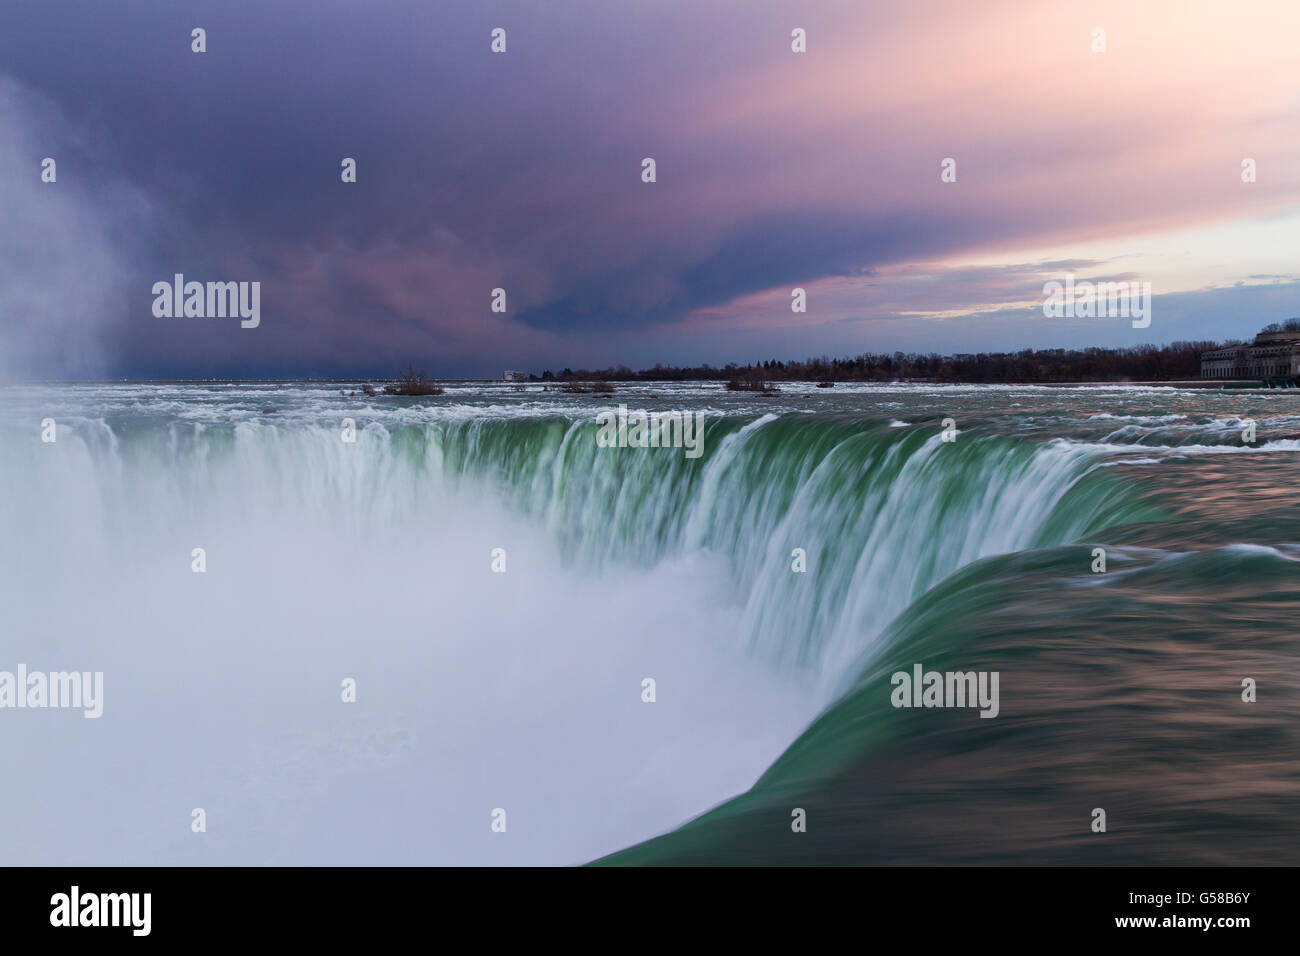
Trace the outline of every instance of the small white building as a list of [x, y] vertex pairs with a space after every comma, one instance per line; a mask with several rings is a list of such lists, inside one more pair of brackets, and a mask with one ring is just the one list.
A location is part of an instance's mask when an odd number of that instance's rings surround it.
[[522, 382], [526, 381], [527, 377], [526, 373], [522, 371], [516, 371], [506, 370], [503, 374], [503, 381], [508, 382]]

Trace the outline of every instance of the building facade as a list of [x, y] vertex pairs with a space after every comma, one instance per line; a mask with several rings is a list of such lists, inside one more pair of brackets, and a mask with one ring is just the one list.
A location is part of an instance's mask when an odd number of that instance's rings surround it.
[[1201, 377], [1216, 379], [1252, 379], [1273, 382], [1300, 378], [1300, 320], [1292, 319], [1283, 326], [1271, 326], [1257, 334], [1252, 343], [1231, 345], [1203, 353], [1201, 357]]

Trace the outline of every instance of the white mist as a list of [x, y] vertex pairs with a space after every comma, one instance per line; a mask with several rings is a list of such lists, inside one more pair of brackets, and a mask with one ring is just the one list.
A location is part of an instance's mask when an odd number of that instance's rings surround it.
[[[731, 603], [724, 561], [703, 555], [643, 571], [584, 572], [569, 567], [550, 537], [480, 494], [442, 491], [436, 450], [408, 455], [374, 425], [349, 447], [330, 428], [244, 423], [224, 450], [192, 425], [118, 434], [99, 422], [63, 424], [56, 447], [7, 426], [0, 433], [0, 607], [4, 607], [0, 665], [104, 671], [105, 708], [98, 721], [59, 711], [0, 712], [0, 746], [10, 770], [0, 794], [0, 857], [12, 864], [576, 864], [669, 829], [749, 786], [813, 716], [818, 702], [795, 675], [784, 676], [736, 651], [741, 610]], [[492, 574], [490, 551], [506, 548], [507, 573]], [[341, 702], [341, 680], [357, 680], [357, 703]], [[490, 813], [507, 810], [507, 833], [492, 833]], [[190, 571], [194, 547], [206, 549], [206, 573]], [[657, 702], [640, 700], [645, 676], [657, 681]], [[205, 810], [207, 832], [191, 832], [192, 809]]]

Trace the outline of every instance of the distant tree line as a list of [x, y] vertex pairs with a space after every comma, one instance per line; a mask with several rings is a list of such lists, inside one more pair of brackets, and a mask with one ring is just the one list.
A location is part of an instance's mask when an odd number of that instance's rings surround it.
[[1262, 330], [1264, 333], [1291, 332], [1300, 332], [1300, 318], [1289, 319], [1282, 323], [1272, 323], [1266, 326]]
[[558, 372], [547, 370], [540, 376], [530, 374], [529, 381], [633, 382], [638, 381], [789, 381], [844, 382], [901, 380], [976, 383], [1020, 383], [1152, 381], [1200, 378], [1200, 353], [1232, 343], [1179, 342], [1166, 345], [1119, 348], [1051, 349], [945, 355], [896, 351], [891, 354], [867, 353], [851, 358], [811, 358], [800, 361], [768, 361], [743, 365], [680, 367], [657, 364], [652, 368], [636, 371], [624, 366], [594, 370], [566, 368]]

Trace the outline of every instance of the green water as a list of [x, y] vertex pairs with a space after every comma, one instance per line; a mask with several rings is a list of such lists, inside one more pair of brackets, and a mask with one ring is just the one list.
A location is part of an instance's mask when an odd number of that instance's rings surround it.
[[[1300, 665], [1296, 596], [1300, 565], [1300, 395], [1130, 388], [790, 387], [770, 398], [729, 394], [716, 386], [651, 383], [593, 397], [467, 384], [428, 399], [369, 399], [314, 385], [110, 385], [6, 390], [0, 418], [0, 518], [11, 539], [31, 542], [0, 554], [13, 585], [7, 594], [33, 654], [54, 640], [84, 655], [139, 639], [175, 647], [168, 622], [141, 618], [159, 600], [148, 591], [91, 619], [50, 599], [60, 575], [81, 569], [83, 591], [140, 588], [132, 561], [167, 582], [176, 529], [198, 528], [249, 564], [237, 598], [204, 611], [274, 647], [309, 619], [314, 640], [294, 660], [315, 660], [325, 631], [344, 662], [360, 647], [403, 677], [456, 615], [471, 650], [486, 644], [477, 620], [497, 610], [498, 580], [457, 548], [488, 554], [473, 525], [446, 536], [463, 504], [488, 499], [546, 543], [528, 571], [510, 573], [535, 589], [523, 616], [548, 623], [535, 661], [590, 680], [560, 695], [572, 712], [525, 750], [543, 755], [592, 724], [591, 743], [570, 746], [543, 780], [511, 754], [538, 718], [527, 673], [493, 719], [513, 719], [497, 750], [467, 750], [456, 770], [439, 769], [444, 750], [462, 737], [454, 710], [434, 721], [394, 712], [381, 727], [444, 740], [407, 768], [396, 791], [429, 786], [425, 773], [476, 780], [481, 761], [497, 761], [515, 793], [571, 776], [575, 792], [551, 795], [547, 815], [590, 801], [577, 817], [608, 827], [606, 864], [1294, 863], [1300, 839]], [[706, 646], [808, 701], [813, 720], [789, 728], [742, 786], [707, 791], [717, 806], [693, 819], [649, 808], [642, 821], [586, 784], [618, 752], [629, 798], [646, 792], [623, 710], [591, 716], [609, 674], [655, 658], [618, 642], [660, 625], [664, 644]], [[615, 404], [705, 416], [701, 456], [677, 448], [602, 448], [596, 416]], [[995, 719], [969, 707], [894, 707], [893, 674], [924, 670], [998, 673], [1000, 700]], [[613, 579], [647, 582], [618, 624], [600, 632], [602, 664], [583, 660], [584, 594], [603, 594]], [[356, 621], [335, 624], [334, 595], [362, 574], [377, 597], [364, 621], [401, 619], [420, 651], [397, 651]], [[706, 607], [723, 632], [686, 625], [671, 580], [695, 562], [710, 574]], [[704, 747], [687, 763], [663, 763], [658, 786], [685, 789], [717, 753]], [[764, 707], [748, 677], [701, 711]], [[640, 739], [685, 750], [703, 726], [688, 723]], [[570, 847], [561, 832], [523, 861], [565, 860]], [[476, 705], [473, 681], [445, 669], [430, 674]], [[299, 571], [296, 541], [314, 541], [323, 566]], [[53, 449], [37, 438], [47, 415], [66, 431]], [[467, 840], [451, 859], [476, 861], [479, 849]], [[356, 425], [356, 446], [339, 441], [343, 419]], [[134, 663], [116, 671], [123, 682], [147, 671]], [[460, 832], [430, 836], [441, 853]], [[142, 705], [141, 727], [166, 723]], [[1106, 831], [1092, 829], [1096, 810], [1105, 810]], [[72, 623], [48, 624], [51, 606]]]

